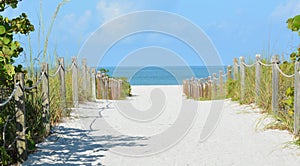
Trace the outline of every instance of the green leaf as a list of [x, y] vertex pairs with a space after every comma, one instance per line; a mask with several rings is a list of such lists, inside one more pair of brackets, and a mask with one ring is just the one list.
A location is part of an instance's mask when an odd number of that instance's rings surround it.
[[11, 41], [11, 39], [7, 37], [4, 37], [3, 39], [3, 43], [6, 45], [10, 43]]
[[14, 53], [7, 47], [3, 47], [2, 52], [3, 50], [3, 54], [7, 55], [5, 56], [10, 56]]
[[289, 106], [292, 106], [293, 105], [293, 101], [290, 99], [282, 101]]
[[293, 96], [294, 94], [294, 88], [293, 87], [289, 87], [288, 89], [287, 87], [286, 94], [288, 96]]
[[12, 42], [11, 45], [11, 50], [13, 50], [13, 51], [17, 49], [19, 46], [20, 45], [16, 42]]
[[293, 26], [300, 28], [300, 15], [298, 15], [294, 17], [293, 20]]
[[0, 25], [0, 35], [5, 34], [6, 30], [6, 28], [2, 25]]
[[10, 64], [5, 64], [4, 67], [5, 70], [6, 68], [6, 71], [9, 77], [12, 78], [15, 73], [14, 66]]

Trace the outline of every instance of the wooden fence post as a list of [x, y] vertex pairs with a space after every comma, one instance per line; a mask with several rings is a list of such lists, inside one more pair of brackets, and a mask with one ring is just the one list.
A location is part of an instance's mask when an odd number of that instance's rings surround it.
[[100, 83], [101, 79], [101, 72], [99, 71], [97, 71], [96, 78], [96, 86], [97, 98], [100, 99], [101, 99], [101, 81]]
[[106, 76], [105, 75], [104, 82], [104, 97], [107, 101], [109, 98], [109, 96], [107, 95], [109, 95], [108, 91], [109, 93], [109, 78]]
[[238, 59], [236, 58], [234, 58], [234, 75], [233, 73], [234, 80], [237, 80], [238, 78], [238, 68], [239, 64], [238, 63]]
[[232, 71], [232, 70], [230, 65], [228, 65], [227, 68], [227, 79], [225, 80], [230, 80], [231, 78], [232, 73], [231, 75]]
[[208, 76], [208, 99], [212, 99], [212, 80], [211, 76]]
[[210, 89], [209, 84], [209, 80], [207, 79], [209, 78], [205, 79], [205, 98], [208, 99], [209, 99]]
[[94, 68], [92, 68], [91, 80], [92, 82], [91, 81], [92, 95], [92, 100], [95, 101], [96, 101], [96, 69]]
[[100, 81], [101, 85], [101, 98], [103, 99], [107, 99], [106, 96], [106, 84], [105, 86], [106, 82], [106, 77], [105, 77], [101, 75], [100, 80], [101, 78], [101, 83]]
[[194, 86], [193, 81], [194, 83], [194, 77], [192, 77], [191, 81], [190, 79], [191, 89], [191, 98], [194, 98]]
[[86, 88], [87, 96], [87, 100], [90, 100], [91, 96], [91, 69], [88, 65], [87, 67], [86, 74], [87, 78], [86, 76], [87, 80], [86, 78], [87, 90]]
[[87, 77], [87, 71], [86, 60], [84, 57], [82, 60], [82, 92], [83, 98], [86, 102], [87, 98], [87, 81], [86, 83]]
[[256, 71], [255, 80], [255, 103], [258, 104], [260, 93], [260, 89], [261, 73], [261, 64], [259, 63], [260, 59], [260, 54], [256, 54], [256, 66], [255, 73]]
[[221, 69], [219, 72], [219, 79], [220, 91], [218, 96], [223, 97], [224, 93], [223, 84], [223, 72]]
[[112, 78], [109, 78], [109, 84], [110, 94], [109, 92], [110, 96], [109, 94], [110, 98], [111, 99], [113, 100], [114, 98], [114, 93], [113, 95], [114, 90], [113, 83], [114, 82]]
[[72, 69], [72, 87], [73, 103], [75, 108], [78, 108], [79, 105], [78, 100], [78, 70], [77, 59], [78, 58], [74, 57], [72, 59], [73, 68]]
[[16, 90], [14, 98], [15, 98], [15, 108], [16, 114], [17, 130], [16, 134], [18, 138], [17, 139], [16, 143], [18, 154], [18, 159], [19, 157], [21, 161], [19, 162], [24, 162], [27, 158], [27, 151], [26, 138], [25, 133], [26, 129], [25, 114], [26, 116], [25, 103], [24, 86], [24, 74], [22, 73], [17, 73], [15, 76], [15, 86], [19, 81], [19, 85], [15, 87], [18, 89]]
[[191, 80], [188, 80], [188, 96], [190, 99], [191, 95]]
[[213, 90], [212, 95], [212, 99], [216, 99], [217, 97], [217, 74], [215, 73], [213, 73], [213, 81], [212, 79], [213, 83], [213, 88], [212, 86]]
[[294, 134], [297, 135], [299, 134], [300, 126], [300, 70], [300, 63], [298, 62], [295, 63], [295, 67], [294, 86]]
[[122, 95], [122, 82], [124, 81], [120, 80], [117, 82], [119, 83], [118, 86], [119, 87], [118, 92], [118, 99], [121, 99]]
[[60, 105], [62, 110], [63, 110], [62, 114], [64, 115], [62, 116], [66, 116], [66, 93], [65, 76], [65, 70], [64, 59], [65, 58], [62, 57], [58, 58], [58, 63], [61, 67], [59, 71], [60, 87], [60, 101], [61, 99]]
[[44, 75], [42, 81], [42, 106], [43, 112], [42, 116], [43, 120], [43, 125], [45, 128], [45, 132], [46, 136], [49, 135], [50, 131], [50, 106], [49, 89], [49, 76], [48, 78], [49, 71], [49, 67], [47, 63], [43, 63], [42, 66], [42, 72], [44, 72]]
[[206, 87], [204, 87], [205, 85], [203, 78], [200, 79], [201, 89], [201, 98], [204, 98], [205, 96], [204, 88]]
[[279, 74], [277, 68], [275, 66], [276, 64], [280, 64], [279, 63], [278, 55], [276, 55], [272, 57], [272, 109], [274, 114], [278, 114], [279, 108], [278, 97], [279, 87], [278, 83], [279, 85]]
[[194, 81], [194, 91], [195, 95], [194, 96], [196, 97], [194, 97], [196, 101], [199, 97], [199, 92], [198, 85], [197, 81], [198, 82], [196, 78]]
[[245, 93], [245, 67], [244, 65], [245, 61], [244, 57], [240, 57], [240, 70], [241, 84], [241, 101], [245, 100], [244, 99]]
[[202, 85], [200, 80], [199, 78], [197, 82], [198, 90], [198, 99], [201, 99], [202, 95]]

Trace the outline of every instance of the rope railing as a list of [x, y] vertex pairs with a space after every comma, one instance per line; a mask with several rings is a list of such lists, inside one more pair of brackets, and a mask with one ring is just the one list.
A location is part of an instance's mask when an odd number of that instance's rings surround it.
[[[4, 150], [15, 148], [14, 150], [22, 161], [25, 157], [23, 152], [27, 151], [25, 131], [30, 128], [26, 124], [26, 109], [28, 109], [27, 104], [31, 103], [26, 101], [28, 100], [26, 93], [35, 88], [41, 86], [41, 94], [42, 116], [41, 121], [37, 122], [45, 126], [45, 137], [50, 133], [51, 116], [50, 114], [51, 102], [50, 104], [51, 96], [50, 77], [54, 77], [59, 75], [59, 82], [60, 86], [58, 86], [60, 93], [60, 101], [63, 115], [66, 115], [68, 106], [66, 99], [66, 78], [65, 76], [66, 72], [72, 72], [72, 98], [74, 107], [78, 107], [79, 100], [83, 101], [96, 101], [96, 92], [99, 87], [96, 83], [96, 68], [91, 68], [88, 70], [78, 70], [77, 62], [77, 58], [73, 56], [72, 63], [67, 67], [65, 67], [63, 58], [58, 58], [58, 65], [53, 74], [49, 74], [49, 65], [46, 63], [42, 63], [40, 76], [38, 78], [32, 85], [25, 85], [26, 80], [25, 79], [24, 73], [15, 73], [15, 80], [16, 82], [14, 88], [7, 91], [1, 91], [1, 95], [3, 94], [6, 96], [1, 96], [0, 101], [0, 112], [3, 119], [2, 129], [0, 138], [2, 141], [0, 146], [6, 147]], [[110, 89], [108, 96], [112, 96], [113, 99], [119, 99], [121, 96], [122, 81], [118, 80], [109, 80], [110, 84], [106, 87], [113, 87], [113, 90]], [[78, 93], [78, 90], [84, 89], [77, 84], [84, 83], [91, 85], [84, 90], [88, 92], [89, 96], [84, 100], [82, 94]], [[23, 130], [21, 131], [9, 130], [10, 125], [19, 125]], [[78, 72], [85, 73], [86, 77], [78, 78]], [[16, 111], [7, 111], [11, 108], [2, 107], [8, 105]], [[15, 135], [8, 137], [8, 133]], [[34, 96], [31, 97], [34, 101]]]
[[37, 81], [34, 85], [30, 87], [26, 86], [24, 86], [25, 90], [31, 90], [35, 88], [40, 84], [45, 73], [43, 71], [42, 73]]
[[257, 62], [263, 66], [267, 67], [271, 67], [273, 65], [271, 64], [267, 64], [260, 61]]
[[284, 77], [291, 78], [295, 76], [295, 74], [289, 75], [286, 74], [282, 71], [277, 63], [275, 63], [275, 66], [276, 68]]
[[62, 66], [60, 65], [59, 65], [55, 73], [53, 74], [51, 74], [49, 73], [50, 78], [51, 77], [55, 77], [59, 72]]
[[67, 72], [73, 71], [72, 70], [75, 65], [76, 64], [72, 63], [70, 68], [66, 69], [66, 73]]
[[[10, 118], [10, 115], [8, 115], [5, 122], [3, 129], [2, 135], [3, 145], [7, 144], [6, 143], [6, 136], [5, 135], [8, 123], [14, 119], [16, 117], [14, 116]], [[15, 139], [8, 147], [9, 150], [11, 146], [15, 143], [16, 139], [15, 137]]]
[[250, 68], [256, 65], [256, 62], [252, 64], [249, 65], [243, 62], [242, 61], [242, 65], [244, 65], [246, 67]]
[[[280, 87], [279, 83], [281, 83], [280, 79], [279, 74], [286, 78], [293, 78], [294, 90], [294, 103], [292, 107], [294, 108], [294, 134], [300, 134], [300, 62], [295, 62], [294, 67], [294, 74], [286, 74], [280, 67], [280, 63], [278, 55], [272, 57], [272, 63], [265, 63], [260, 60], [260, 56], [258, 53], [256, 56], [256, 62], [252, 64], [246, 64], [244, 58], [245, 57], [240, 57], [240, 61], [238, 63], [238, 58], [234, 58], [233, 75], [233, 80], [237, 81], [240, 85], [239, 91], [240, 101], [245, 100], [247, 95], [246, 72], [245, 67], [251, 67], [255, 66], [255, 76], [254, 85], [255, 89], [253, 102], [258, 103], [261, 98], [261, 85], [263, 73], [263, 69], [262, 66], [267, 67], [271, 67], [272, 77], [270, 83], [272, 87], [272, 97], [271, 106], [273, 114], [276, 115], [281, 111], [279, 106], [280, 102]], [[227, 73], [225, 74], [220, 73], [218, 78], [215, 73], [211, 76], [199, 80], [194, 78], [187, 80], [183, 80], [183, 91], [185, 95], [189, 98], [200, 99], [202, 98], [207, 99], [214, 99], [218, 97], [218, 93], [222, 93], [225, 91], [218, 90], [223, 88], [221, 86], [223, 82], [222, 78], [227, 76], [231, 78], [231, 69], [227, 69]], [[219, 82], [219, 87], [215, 86]]]
[[19, 82], [17, 82], [15, 86], [15, 87], [12, 92], [9, 96], [4, 102], [0, 103], [0, 107], [4, 106], [5, 105], [12, 99], [16, 92], [17, 88], [18, 85], [19, 87]]

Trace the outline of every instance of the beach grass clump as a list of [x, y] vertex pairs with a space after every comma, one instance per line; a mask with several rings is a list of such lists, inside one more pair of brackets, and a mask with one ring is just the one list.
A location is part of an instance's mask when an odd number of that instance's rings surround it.
[[121, 99], [125, 99], [128, 95], [129, 97], [132, 96], [131, 91], [131, 87], [130, 83], [129, 83], [127, 78], [125, 77], [121, 77], [117, 79], [123, 80], [122, 81], [122, 86]]
[[[255, 103], [262, 111], [262, 113], [267, 113], [273, 117], [274, 121], [270, 122], [265, 128], [270, 129], [274, 129], [287, 130], [293, 133], [294, 119], [294, 77], [288, 78], [279, 73], [279, 90], [278, 94], [279, 106], [279, 111], [275, 114], [272, 110], [272, 93], [273, 89], [272, 84], [272, 67], [267, 66], [261, 66], [261, 76], [259, 94], [257, 102], [255, 99], [256, 95], [255, 90], [255, 67], [250, 68], [246, 67], [245, 70], [245, 93], [244, 100], [241, 100], [240, 96], [241, 92], [240, 85], [240, 77], [236, 78], [236, 80], [231, 79], [226, 82], [227, 98], [238, 101], [242, 104], [248, 104]], [[280, 65], [280, 69], [287, 75], [292, 75], [294, 72], [294, 66], [296, 59], [293, 60], [292, 57], [294, 57], [293, 52], [291, 55], [291, 60], [287, 61], [283, 61]], [[270, 64], [270, 62], [267, 58], [263, 58], [262, 62], [266, 64]], [[300, 54], [298, 49], [297, 55]]]

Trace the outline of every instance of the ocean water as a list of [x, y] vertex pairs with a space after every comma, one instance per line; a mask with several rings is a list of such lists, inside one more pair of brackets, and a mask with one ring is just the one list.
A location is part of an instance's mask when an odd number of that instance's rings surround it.
[[218, 73], [216, 74], [219, 75], [219, 71], [222, 70], [226, 73], [226, 68], [223, 66], [208, 66], [210, 67], [202, 66], [170, 66], [162, 67], [151, 66], [147, 67], [103, 67], [109, 70], [108, 74], [114, 77], [127, 77], [131, 85], [181, 85], [183, 79], [189, 79], [193, 77], [198, 78], [205, 78], [214, 73]]

